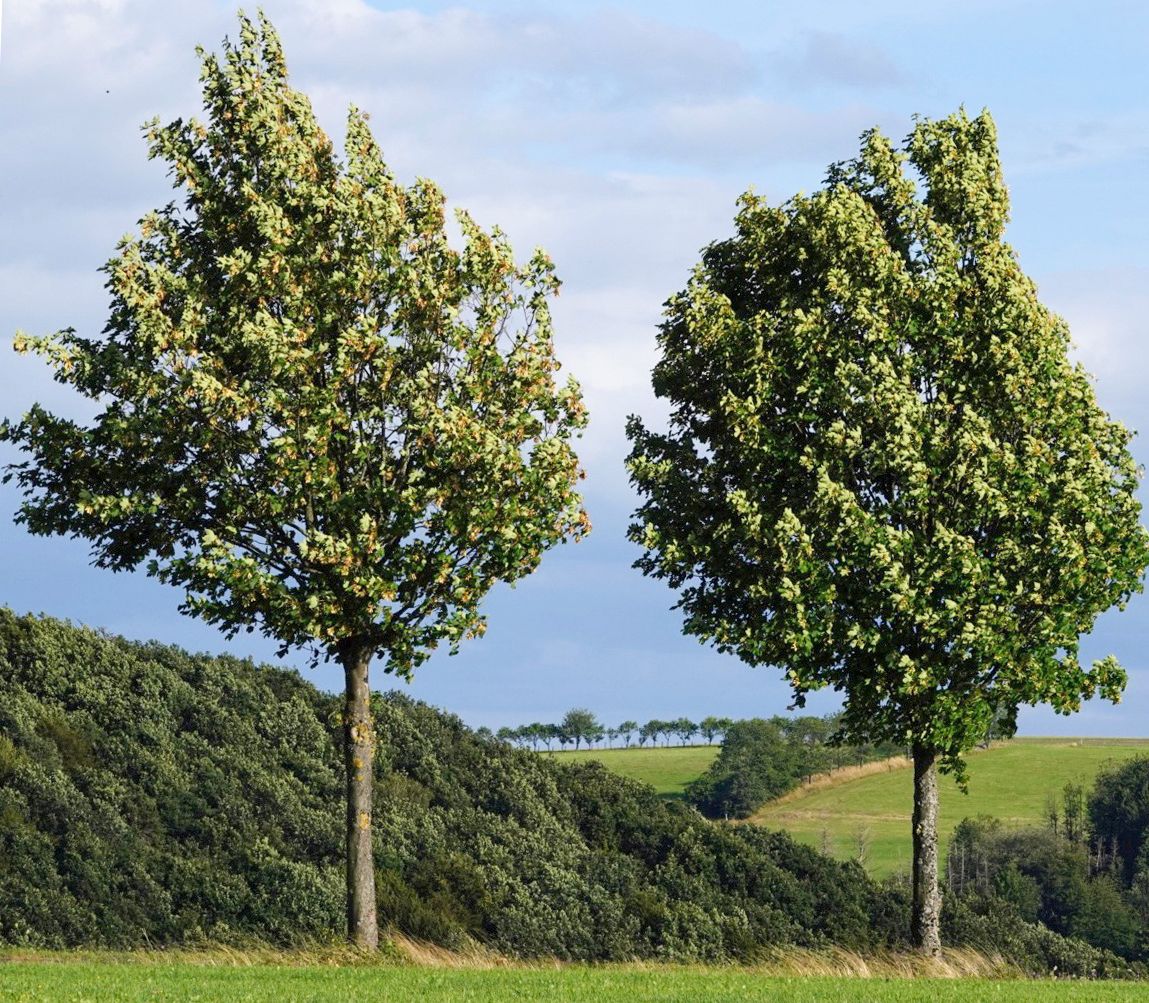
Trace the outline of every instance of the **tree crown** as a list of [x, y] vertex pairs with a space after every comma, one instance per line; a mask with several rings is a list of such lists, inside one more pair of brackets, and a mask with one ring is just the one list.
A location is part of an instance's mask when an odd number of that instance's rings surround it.
[[1140, 475], [1128, 450], [1130, 433], [1099, 409], [1086, 372], [1069, 360], [1066, 324], [1043, 307], [1003, 236], [1009, 208], [991, 118], [958, 113], [940, 121], [919, 120], [900, 150], [876, 131], [865, 133], [858, 158], [831, 167], [825, 188], [776, 207], [750, 193], [741, 200], [734, 237], [708, 246], [687, 288], [669, 300], [652, 383], [671, 404], [670, 429], [661, 434], [629, 420], [631, 480], [644, 498], [629, 534], [645, 550], [636, 566], [680, 589], [686, 630], [749, 662], [784, 666], [800, 707], [808, 691], [829, 685], [846, 693], [843, 729], [854, 742], [886, 737], [936, 750], [954, 767], [1003, 708], [1012, 724], [1019, 703], [1047, 702], [1066, 714], [1096, 692], [1117, 700], [1126, 678], [1112, 658], [1084, 668], [1078, 660], [1078, 640], [1100, 612], [1139, 592], [1149, 552], [1134, 492]]
[[63, 420], [38, 407], [0, 432], [32, 455], [6, 472], [25, 489], [20, 519], [35, 533], [67, 533], [88, 538], [96, 565], [118, 570], [146, 564], [148, 572], [187, 591], [183, 608], [233, 633], [255, 627], [282, 643], [336, 656], [348, 642], [384, 650], [389, 670], [407, 676], [437, 643], [483, 632], [479, 603], [496, 580], [512, 581], [535, 569], [545, 548], [590, 529], [574, 485], [582, 473], [570, 443], [587, 420], [577, 383], [557, 384], [548, 301], [560, 285], [543, 251], [520, 266], [500, 230], [486, 232], [461, 211], [462, 251], [448, 243], [443, 194], [428, 180], [403, 188], [387, 169], [363, 114], [351, 108], [342, 159], [317, 123], [307, 98], [290, 87], [280, 42], [268, 21], [242, 18], [238, 43], [225, 43], [222, 59], [200, 51], [206, 120], [147, 125], [150, 156], [165, 161], [185, 200], [147, 215], [104, 268], [113, 306], [102, 340], [84, 339], [69, 329], [49, 338], [17, 337], [17, 348], [37, 350], [51, 361], [57, 378], [104, 407], [90, 427]]

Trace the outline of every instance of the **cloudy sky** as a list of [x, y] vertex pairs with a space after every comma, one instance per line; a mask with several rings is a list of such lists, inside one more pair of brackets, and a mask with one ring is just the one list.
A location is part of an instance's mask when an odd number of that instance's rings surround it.
[[[1149, 12], [1135, 2], [748, 2], [389, 4], [350, 0], [266, 0], [264, 9], [281, 32], [295, 85], [309, 94], [327, 130], [339, 137], [349, 102], [366, 109], [393, 171], [404, 181], [430, 176], [484, 225], [502, 225], [523, 257], [537, 244], [551, 252], [565, 285], [555, 308], [558, 355], [583, 384], [593, 421], [581, 445], [594, 532], [587, 542], [553, 551], [533, 578], [489, 598], [489, 634], [454, 657], [438, 656], [421, 669], [409, 692], [482, 725], [557, 719], [569, 706], [587, 705], [604, 718], [776, 714], [790, 701], [777, 669], [747, 667], [682, 636], [671, 592], [629, 568], [637, 554], [624, 535], [634, 501], [623, 470], [623, 420], [632, 411], [654, 420], [663, 412], [648, 386], [662, 301], [682, 286], [703, 245], [730, 232], [736, 197], [750, 186], [776, 201], [819, 185], [828, 163], [853, 155], [860, 131], [873, 125], [901, 138], [913, 118], [988, 107], [996, 119], [1014, 211], [1009, 238], [1048, 304], [1066, 317], [1105, 407], [1149, 435], [1149, 395], [1142, 390], [1149, 348]], [[0, 415], [18, 415], [37, 399], [66, 414], [85, 414], [74, 397], [48, 379], [43, 364], [10, 351], [16, 329], [42, 333], [70, 325], [89, 335], [102, 329], [108, 306], [97, 269], [142, 214], [172, 198], [163, 165], [147, 161], [139, 127], [144, 121], [199, 113], [197, 45], [214, 48], [235, 28], [235, 7], [206, 0], [189, 5], [149, 0], [6, 0], [0, 46]], [[10, 487], [0, 490], [0, 604], [194, 648], [271, 658], [273, 646], [249, 636], [228, 644], [210, 628], [177, 614], [178, 594], [141, 576], [94, 571], [82, 542], [30, 537], [9, 521], [18, 498]], [[1023, 712], [1022, 732], [1149, 735], [1149, 600], [1138, 598], [1123, 615], [1106, 615], [1087, 644], [1088, 655], [1116, 653], [1131, 672], [1127, 697], [1119, 707], [1095, 703], [1068, 721], [1041, 709]], [[330, 668], [307, 672], [303, 656], [286, 659], [324, 686], [339, 682]], [[810, 701], [819, 713], [836, 705], [829, 693]]]

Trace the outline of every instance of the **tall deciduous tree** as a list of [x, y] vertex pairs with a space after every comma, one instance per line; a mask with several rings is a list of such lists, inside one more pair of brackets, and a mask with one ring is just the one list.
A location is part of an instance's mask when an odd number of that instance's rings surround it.
[[629, 535], [645, 549], [636, 566], [680, 590], [686, 630], [749, 662], [784, 667], [800, 706], [806, 693], [828, 685], [845, 693], [844, 733], [854, 743], [887, 738], [913, 747], [914, 937], [929, 952], [939, 949], [937, 870], [937, 765], [962, 773], [962, 757], [1003, 710], [1012, 727], [1019, 704], [1048, 703], [1065, 714], [1096, 693], [1117, 701], [1126, 678], [1112, 657], [1084, 667], [1077, 646], [1099, 613], [1138, 592], [1149, 552], [1134, 493], [1139, 473], [1128, 449], [1131, 434], [1099, 409], [1087, 373], [1068, 359], [1069, 334], [1063, 321], [1044, 308], [1003, 236], [1008, 205], [991, 118], [960, 113], [939, 121], [919, 120], [900, 150], [874, 130], [864, 135], [858, 158], [831, 167], [825, 188], [775, 207], [751, 193], [741, 199], [736, 235], [708, 247], [687, 288], [669, 301], [653, 388], [671, 403], [669, 431], [661, 434], [629, 420], [631, 478], [644, 498]]
[[307, 98], [290, 87], [280, 42], [269, 23], [242, 18], [239, 42], [224, 44], [223, 59], [201, 52], [206, 119], [148, 125], [149, 155], [167, 162], [184, 200], [147, 215], [105, 267], [113, 308], [103, 339], [89, 340], [67, 330], [54, 337], [16, 339], [51, 360], [57, 377], [103, 408], [91, 425], [76, 424], [36, 407], [0, 434], [31, 453], [8, 471], [26, 495], [18, 519], [38, 534], [66, 533], [89, 539], [95, 565], [116, 570], [146, 565], [149, 574], [187, 591], [182, 609], [234, 633], [257, 628], [287, 649], [303, 646], [341, 662], [346, 676], [348, 930], [354, 943], [377, 945], [371, 833], [373, 741], [367, 667], [380, 654], [384, 671], [408, 678], [434, 647], [484, 633], [480, 602], [495, 582], [518, 579], [535, 569], [545, 548], [589, 529], [575, 485], [581, 472], [570, 441], [586, 421], [578, 385], [558, 385], [547, 301], [559, 285], [543, 252], [519, 266], [500, 231], [485, 232], [461, 212], [462, 251], [449, 245], [442, 193], [428, 180], [403, 188], [388, 171], [362, 113], [350, 110], [343, 158], [317, 124]]

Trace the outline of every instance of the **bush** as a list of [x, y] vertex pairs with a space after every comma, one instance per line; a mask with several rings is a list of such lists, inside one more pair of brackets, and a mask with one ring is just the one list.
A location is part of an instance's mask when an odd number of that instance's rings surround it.
[[[98, 632], [0, 610], [0, 941], [41, 946], [120, 946], [256, 938], [282, 944], [337, 936], [343, 927], [342, 774], [337, 740], [338, 702], [291, 673], [232, 659], [197, 656], [161, 644], [133, 644]], [[374, 699], [378, 747], [375, 831], [380, 919], [414, 936], [455, 948], [474, 937], [510, 954], [590, 960], [644, 957], [690, 961], [752, 956], [768, 945], [836, 943], [858, 949], [899, 942], [905, 931], [905, 901], [870, 882], [858, 867], [829, 860], [777, 833], [712, 825], [684, 805], [666, 805], [648, 787], [611, 774], [597, 764], [561, 764], [475, 736], [458, 719], [391, 693]]]

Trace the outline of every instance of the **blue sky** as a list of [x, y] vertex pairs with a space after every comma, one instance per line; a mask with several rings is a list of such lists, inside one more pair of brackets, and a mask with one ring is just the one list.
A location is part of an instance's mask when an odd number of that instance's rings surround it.
[[[268, 0], [263, 5], [283, 37], [295, 84], [310, 95], [324, 125], [338, 137], [349, 102], [364, 108], [398, 177], [430, 176], [484, 225], [501, 224], [522, 256], [539, 244], [552, 253], [565, 286], [555, 308], [558, 355], [583, 384], [593, 422], [581, 445], [593, 534], [585, 543], [554, 550], [531, 579], [490, 596], [488, 636], [422, 667], [409, 691], [478, 725], [557, 719], [571, 705], [587, 705], [604, 718], [773, 714], [790, 702], [778, 669], [748, 667], [682, 636], [671, 591], [638, 575], [624, 531], [635, 502], [622, 469], [624, 416], [634, 411], [655, 422], [663, 410], [648, 388], [661, 302], [683, 285], [702, 245], [729, 233], [737, 195], [751, 186], [775, 201], [818, 186], [828, 163], [853, 155], [860, 131], [874, 125], [901, 138], [914, 116], [988, 107], [996, 119], [1014, 211], [1009, 237], [1046, 303], [1066, 317], [1104, 405], [1126, 423], [1149, 434], [1149, 397], [1141, 387], [1149, 362], [1149, 19], [1142, 4], [1020, 2], [850, 3], [376, 4], [355, 0]], [[90, 335], [103, 327], [107, 304], [97, 269], [142, 213], [172, 198], [162, 165], [148, 162], [138, 128], [145, 120], [198, 114], [196, 43], [212, 49], [236, 26], [231, 5], [150, 0], [11, 0], [4, 5], [0, 91], [0, 414], [16, 415], [37, 399], [69, 415], [84, 413], [77, 399], [50, 381], [41, 363], [13, 355], [9, 337], [18, 328], [40, 333], [71, 325]], [[274, 646], [251, 635], [227, 644], [214, 630], [177, 614], [178, 594], [143, 577], [92, 570], [83, 542], [30, 537], [8, 520], [18, 501], [11, 487], [0, 490], [0, 603], [142, 637], [271, 659]], [[1131, 673], [1127, 697], [1119, 708], [1096, 702], [1068, 720], [1041, 709], [1022, 712], [1022, 732], [1149, 735], [1149, 601], [1139, 596], [1124, 614], [1105, 616], [1086, 645], [1088, 655], [1116, 653]], [[339, 683], [333, 670], [308, 673], [323, 686]], [[817, 712], [835, 707], [833, 693], [810, 700]], [[1149, 452], [1143, 437], [1134, 445], [1143, 463]]]

